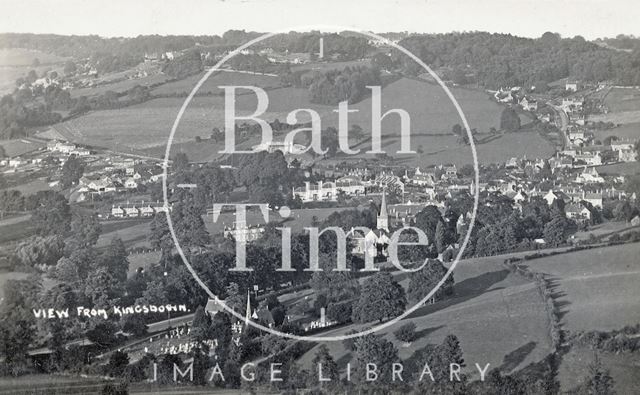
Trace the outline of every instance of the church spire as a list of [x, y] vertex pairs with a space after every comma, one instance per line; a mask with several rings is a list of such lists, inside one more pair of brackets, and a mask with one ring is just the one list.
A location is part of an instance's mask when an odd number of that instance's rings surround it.
[[382, 229], [388, 232], [388, 215], [386, 201], [386, 186], [383, 190], [381, 204], [379, 213], [377, 217], [377, 229]]
[[247, 301], [245, 317], [245, 326], [247, 326], [249, 322], [251, 315], [250, 293], [250, 292], [251, 291], [247, 290]]

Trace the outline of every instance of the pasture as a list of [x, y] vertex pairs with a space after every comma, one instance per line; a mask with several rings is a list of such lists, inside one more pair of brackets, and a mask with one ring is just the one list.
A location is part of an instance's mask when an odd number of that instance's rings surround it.
[[612, 330], [640, 323], [640, 296], [637, 292], [637, 285], [640, 280], [640, 264], [637, 258], [640, 253], [640, 242], [587, 250], [537, 259], [525, 262], [533, 271], [547, 274], [557, 295], [556, 301], [561, 307], [561, 311], [563, 328], [570, 331]]
[[[218, 95], [225, 92], [218, 87], [223, 85], [254, 86], [260, 87], [265, 89], [279, 87], [280, 83], [279, 77], [270, 76], [270, 75], [253, 74], [242, 72], [235, 72], [227, 70], [220, 70], [213, 73], [198, 90], [198, 94]], [[167, 96], [178, 95], [187, 96], [206, 73], [202, 73], [176, 81], [172, 81], [159, 86], [152, 91], [152, 95]]]
[[97, 86], [84, 88], [72, 89], [70, 92], [72, 97], [89, 96], [99, 95], [108, 91], [112, 91], [118, 93], [126, 92], [127, 91], [138, 85], [149, 87], [166, 82], [169, 78], [162, 74], [155, 74], [145, 77], [120, 80], [115, 82], [101, 84]]
[[0, 141], [0, 146], [4, 152], [7, 157], [13, 157], [22, 155], [26, 153], [31, 152], [43, 148], [44, 144], [40, 142], [30, 140], [22, 139], [12, 139], [10, 140], [4, 140]]
[[618, 163], [600, 166], [597, 167], [598, 172], [603, 175], [634, 175], [640, 173], [640, 162], [621, 162], [623, 163]]
[[115, 227], [104, 229], [97, 242], [96, 247], [100, 248], [108, 246], [112, 239], [119, 238], [124, 242], [127, 248], [145, 247], [149, 249], [149, 244], [147, 240], [148, 235], [150, 232], [149, 221], [123, 221], [123, 226], [121, 227], [117, 226]]
[[640, 109], [640, 89], [634, 88], [612, 88], [605, 97], [604, 104], [608, 107], [610, 111], [615, 113], [636, 110]]
[[[622, 353], [618, 354], [610, 353], [598, 353], [598, 357], [604, 366], [610, 370], [610, 374], [614, 379], [614, 389], [620, 394], [635, 394], [640, 393], [640, 382], [638, 379], [638, 369], [640, 368], [636, 355], [629, 353]], [[586, 347], [578, 347], [574, 346], [567, 354], [563, 354], [558, 373], [558, 378], [563, 392], [568, 391], [575, 388], [582, 383], [587, 374], [590, 365], [594, 359], [594, 350]]]
[[635, 122], [633, 123], [624, 124], [622, 125], [608, 130], [598, 131], [594, 132], [595, 139], [603, 140], [607, 137], [611, 136], [615, 136], [621, 139], [626, 139], [634, 141], [640, 139], [640, 122]]
[[[73, 141], [123, 152], [140, 153], [159, 157], [163, 156], [169, 134], [184, 98], [159, 98], [141, 104], [114, 110], [96, 111], [55, 126], [57, 132]], [[422, 81], [403, 78], [383, 88], [382, 100], [383, 112], [396, 107], [406, 110], [411, 115], [412, 147], [422, 146], [423, 154], [409, 158], [420, 166], [442, 163], [471, 163], [469, 146], [457, 144], [457, 138], [449, 134], [453, 125], [461, 122], [453, 106], [439, 86]], [[224, 128], [224, 99], [219, 96], [195, 97], [185, 112], [175, 136], [172, 152], [185, 151], [193, 161], [207, 161], [217, 158], [223, 146], [218, 142], [194, 143], [196, 136], [207, 139], [214, 127]], [[483, 163], [507, 160], [510, 156], [547, 157], [553, 153], [553, 147], [535, 133], [525, 132], [517, 134], [494, 137], [480, 134], [480, 140], [492, 140], [478, 145], [479, 159]], [[322, 128], [339, 125], [335, 107], [310, 103], [307, 90], [288, 87], [268, 90], [269, 106], [262, 118], [271, 121], [277, 119], [284, 121], [291, 110], [298, 108], [311, 108], [318, 112], [322, 120]], [[473, 128], [477, 128], [480, 133], [486, 133], [490, 127], [498, 127], [502, 107], [492, 101], [482, 92], [453, 87], [453, 92]], [[349, 115], [348, 123], [362, 125], [365, 134], [360, 143], [366, 150], [371, 112], [371, 98], [349, 107], [357, 111]], [[386, 151], [393, 155], [399, 143], [398, 135], [399, 123], [397, 115], [392, 114], [383, 120], [383, 138]], [[223, 83], [236, 73], [246, 79], [257, 79], [263, 85], [278, 82], [276, 77], [238, 73], [222, 72], [206, 83]], [[254, 94], [237, 95], [236, 108], [239, 115], [249, 115], [255, 110], [257, 102]], [[180, 91], [186, 79], [158, 87], [167, 93]], [[260, 142], [258, 135], [237, 145], [239, 149], [246, 149]], [[299, 115], [298, 122], [306, 122], [310, 119], [304, 113]]]
[[[467, 365], [491, 363], [491, 368], [500, 367], [509, 372], [541, 360], [551, 351], [547, 317], [543, 301], [535, 284], [509, 272], [502, 264], [505, 256], [462, 260], [453, 273], [455, 281], [455, 295], [450, 299], [422, 307], [397, 324], [380, 332], [386, 339], [394, 343], [398, 350], [400, 358], [406, 361], [428, 344], [439, 344], [447, 334], [454, 334], [459, 338]], [[395, 338], [392, 331], [409, 322], [416, 323], [418, 338], [409, 348]], [[326, 345], [342, 370], [348, 362], [354, 363], [356, 357], [342, 347], [341, 342], [330, 342]], [[333, 335], [343, 334], [352, 329], [361, 329], [370, 325], [354, 324], [331, 331], [322, 334]], [[301, 357], [301, 364], [309, 368], [316, 351], [316, 347]], [[409, 273], [396, 276], [402, 286], [407, 287]]]
[[50, 64], [54, 64], [64, 62], [66, 59], [55, 55], [39, 51], [19, 48], [5, 48], [0, 50], [0, 66], [31, 66], [36, 58], [38, 59], [41, 65]]
[[[15, 48], [7, 48], [5, 49], [0, 49], [0, 94], [6, 94], [11, 92], [16, 87], [15, 83], [16, 79], [26, 76], [29, 71], [33, 69], [40, 76], [44, 73], [53, 69], [60, 70], [62, 63], [67, 59], [50, 54], [35, 50], [31, 50]], [[37, 58], [40, 62], [39, 66], [32, 66], [33, 62]]]

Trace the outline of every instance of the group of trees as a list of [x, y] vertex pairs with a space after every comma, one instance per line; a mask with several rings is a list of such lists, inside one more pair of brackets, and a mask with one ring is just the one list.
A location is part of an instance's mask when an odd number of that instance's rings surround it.
[[203, 70], [203, 64], [200, 52], [196, 50], [190, 50], [164, 65], [162, 71], [172, 78], [181, 79], [191, 75], [199, 73]]
[[382, 82], [380, 76], [379, 69], [373, 67], [357, 66], [349, 66], [341, 70], [337, 70], [317, 71], [309, 72], [305, 70], [301, 71], [292, 72], [288, 69], [284, 70], [281, 77], [285, 84], [301, 88], [308, 89], [311, 101], [315, 103], [331, 105], [336, 105], [340, 102], [347, 101], [351, 104], [356, 103], [369, 95], [371, 91], [365, 86], [381, 86]]
[[[465, 69], [469, 66], [475, 74], [475, 81], [482, 86], [493, 89], [511, 86], [543, 86], [550, 82], [570, 76], [585, 81], [595, 81], [612, 80], [619, 84], [636, 85], [640, 84], [640, 48], [636, 45], [631, 53], [608, 49], [590, 42], [579, 36], [572, 38], [562, 38], [556, 34], [547, 32], [537, 39], [522, 38], [507, 34], [494, 34], [482, 32], [413, 35], [401, 40], [399, 44], [411, 51], [432, 67], [445, 67]], [[404, 70], [411, 73], [420, 73], [420, 68], [413, 60], [395, 50], [393, 55], [395, 63]]]

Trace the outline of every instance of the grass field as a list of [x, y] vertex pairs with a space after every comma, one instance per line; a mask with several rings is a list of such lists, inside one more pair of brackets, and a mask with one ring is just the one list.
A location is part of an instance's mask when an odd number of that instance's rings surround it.
[[[638, 374], [640, 366], [636, 355], [629, 353], [613, 354], [615, 353], [598, 353], [598, 357], [604, 366], [610, 370], [610, 374], [615, 379], [614, 388], [618, 394], [636, 394], [640, 393], [640, 380], [638, 380]], [[563, 355], [561, 364], [559, 368], [558, 377], [563, 391], [567, 391], [575, 388], [582, 383], [587, 374], [589, 366], [594, 360], [594, 350], [584, 347], [573, 347], [567, 354]]]
[[86, 88], [72, 89], [70, 92], [72, 97], [91, 96], [102, 94], [108, 91], [112, 91], [118, 93], [125, 92], [138, 85], [143, 86], [149, 86], [162, 83], [168, 80], [169, 78], [162, 74], [156, 74], [145, 77], [134, 79], [127, 79], [120, 81], [100, 85], [90, 88]]
[[[263, 75], [257, 75], [245, 73], [231, 72], [222, 70], [213, 73], [199, 89], [198, 93], [220, 94], [224, 91], [218, 87], [223, 85], [254, 86], [265, 88], [274, 88], [280, 86], [280, 81], [278, 77]], [[204, 76], [205, 72], [177, 81], [169, 82], [158, 87], [153, 90], [151, 94], [160, 95], [189, 94], [201, 78]]]
[[[405, 319], [390, 328], [384, 329], [381, 333], [398, 348], [400, 358], [406, 360], [412, 357], [413, 353], [429, 344], [440, 343], [448, 333], [459, 337], [467, 365], [491, 363], [491, 367], [501, 367], [507, 371], [516, 370], [541, 359], [552, 351], [548, 331], [548, 322], [542, 299], [535, 285], [508, 271], [501, 263], [506, 256], [461, 261], [454, 272], [455, 284], [455, 296], [451, 299], [421, 308]], [[396, 340], [392, 332], [407, 322], [415, 322], [419, 338], [408, 348]], [[355, 356], [345, 350], [340, 342], [329, 342], [328, 347], [341, 369]], [[351, 325], [322, 334], [343, 334], [349, 330], [361, 328], [366, 325]], [[302, 357], [301, 362], [309, 368], [316, 351], [315, 347]], [[404, 287], [408, 284], [408, 276], [400, 274], [397, 278]]]
[[0, 66], [31, 66], [36, 58], [40, 61], [40, 64], [49, 64], [64, 62], [66, 59], [52, 54], [46, 53], [40, 51], [17, 48], [9, 48], [7, 49], [0, 49]]
[[637, 285], [640, 280], [640, 264], [637, 258], [640, 253], [640, 243], [628, 244], [569, 253], [529, 261], [525, 263], [534, 271], [548, 274], [553, 283], [555, 290], [559, 295], [556, 299], [561, 307], [562, 322], [565, 329], [572, 331], [587, 330], [608, 330], [619, 329], [627, 325], [634, 325], [640, 323], [640, 296], [637, 291]]
[[624, 163], [619, 163], [601, 166], [597, 167], [598, 172], [604, 175], [632, 175], [640, 173], [640, 162], [626, 162]]
[[13, 139], [9, 140], [4, 140], [0, 141], [0, 147], [2, 147], [7, 157], [12, 157], [22, 155], [26, 153], [34, 151], [44, 147], [42, 143], [29, 140], [21, 139]]
[[117, 227], [113, 229], [108, 229], [101, 234], [95, 246], [99, 248], [109, 245], [112, 239], [119, 238], [123, 241], [128, 248], [141, 247], [150, 247], [147, 238], [150, 231], [149, 225], [149, 221], [136, 221], [132, 222], [126, 220], [122, 227]]
[[48, 374], [31, 374], [14, 378], [4, 377], [0, 379], [0, 393], [8, 394], [79, 394], [100, 393], [105, 383], [110, 382], [99, 378], [85, 378], [78, 376], [67, 376]]
[[621, 139], [628, 139], [634, 141], [640, 139], [640, 123], [636, 122], [632, 123], [624, 124], [618, 127], [612, 129], [594, 132], [595, 139], [603, 140], [609, 136], [615, 136]]
[[632, 88], [612, 88], [604, 99], [604, 104], [608, 107], [611, 112], [622, 112], [636, 110], [640, 109], [640, 89]]
[[[56, 131], [71, 140], [86, 144], [110, 148], [117, 151], [139, 153], [161, 157], [172, 125], [184, 100], [180, 98], [164, 98], [152, 100], [142, 104], [115, 110], [97, 111], [55, 126]], [[455, 136], [441, 136], [450, 132], [453, 124], [461, 122], [452, 104], [437, 85], [410, 79], [401, 79], [383, 88], [383, 111], [393, 108], [403, 108], [411, 115], [412, 145], [416, 150], [421, 145], [425, 154], [409, 158], [421, 166], [440, 163], [471, 163], [470, 147], [457, 144]], [[185, 151], [192, 160], [203, 161], [215, 159], [222, 146], [211, 142], [195, 143], [195, 136], [207, 138], [214, 126], [222, 127], [224, 122], [223, 98], [218, 96], [194, 98], [183, 117], [174, 139], [172, 152]], [[553, 147], [536, 134], [527, 132], [514, 135], [506, 135], [491, 139], [485, 144], [478, 144], [479, 158], [481, 162], [503, 161], [513, 156], [546, 157], [553, 153]], [[284, 122], [288, 113], [295, 108], [313, 108], [321, 115], [323, 128], [338, 125], [338, 118], [333, 106], [310, 104], [306, 90], [294, 88], [280, 88], [269, 91], [269, 108], [262, 118], [269, 120], [279, 119]], [[462, 107], [471, 125], [485, 134], [490, 127], [498, 127], [502, 107], [491, 101], [483, 92], [453, 88], [453, 93]], [[383, 136], [385, 151], [393, 155], [398, 149], [398, 117], [393, 114], [383, 120]], [[367, 99], [350, 107], [358, 111], [349, 115], [349, 124], [359, 124], [367, 130], [370, 123], [371, 101]], [[257, 106], [254, 94], [237, 96], [236, 105], [237, 111], [244, 116], [252, 113]], [[277, 81], [276, 77], [259, 76], [240, 74], [244, 79], [259, 79], [263, 85]], [[159, 86], [167, 92], [180, 90], [186, 80]], [[238, 144], [239, 149], [246, 149], [259, 142], [257, 138]], [[223, 79], [219, 83], [229, 80], [231, 73], [221, 73], [213, 79]], [[301, 116], [298, 122], [305, 122], [309, 119]], [[364, 151], [370, 145], [365, 142], [362, 147]], [[484, 139], [489, 138], [486, 134], [480, 136]]]
[[[15, 80], [21, 77], [25, 77], [30, 70], [35, 70], [39, 76], [52, 69], [59, 70], [65, 59], [57, 56], [39, 51], [14, 48], [8, 49], [0, 49], [0, 94], [10, 93], [15, 87]], [[36, 57], [40, 62], [40, 66], [35, 67], [31, 65]]]

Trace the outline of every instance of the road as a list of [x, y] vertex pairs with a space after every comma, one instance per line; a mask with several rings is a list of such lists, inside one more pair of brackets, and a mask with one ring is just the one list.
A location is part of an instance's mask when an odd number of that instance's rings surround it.
[[562, 134], [564, 142], [563, 150], [570, 146], [570, 142], [566, 131], [569, 125], [569, 118], [565, 111], [559, 106], [554, 105], [550, 102], [547, 102], [547, 105], [554, 109], [554, 110], [561, 120], [560, 130]]

